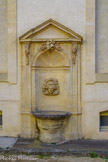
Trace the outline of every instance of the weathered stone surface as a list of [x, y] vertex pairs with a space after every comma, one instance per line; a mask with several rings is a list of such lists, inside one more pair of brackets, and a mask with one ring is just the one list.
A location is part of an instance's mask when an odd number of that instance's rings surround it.
[[104, 0], [98, 0], [96, 3], [96, 69], [97, 73], [108, 73], [108, 54], [107, 56], [108, 46], [107, 44], [108, 40], [108, 22], [106, 20], [106, 16], [104, 15], [107, 15], [108, 7], [108, 1]]
[[[17, 45], [16, 36], [16, 0], [0, 0], [0, 110], [2, 111], [3, 119], [2, 117], [3, 123], [2, 121], [3, 124], [0, 129], [0, 136], [9, 136], [16, 137], [20, 135], [20, 108], [19, 110], [20, 101], [19, 103], [20, 97], [20, 91], [19, 80], [17, 74], [19, 73], [19, 69], [16, 74], [16, 69], [18, 69], [18, 59], [16, 62], [16, 43]], [[15, 84], [16, 82], [16, 76], [17, 78], [17, 84]], [[14, 84], [14, 85], [11, 84], [15, 83]]]
[[33, 115], [37, 117], [35, 118], [46, 119], [50, 119], [48, 120], [52, 119], [54, 120], [55, 119], [60, 119], [68, 117], [72, 114], [71, 113], [64, 111], [37, 111], [39, 112], [34, 112]]
[[66, 124], [64, 125], [64, 123], [66, 119], [67, 118], [72, 114], [68, 112], [58, 111], [41, 111], [39, 112], [35, 112], [32, 114], [36, 117], [38, 129], [39, 129], [39, 140], [46, 143], [50, 143], [55, 142], [57, 143], [65, 140], [64, 135], [64, 128], [66, 125]]
[[[47, 110], [56, 111], [67, 111], [72, 113], [72, 115], [68, 120], [65, 131], [65, 140], [82, 138], [81, 137], [94, 139], [108, 139], [108, 133], [103, 131], [100, 132], [99, 125], [100, 118], [99, 114], [103, 111], [108, 111], [108, 72], [107, 43], [108, 35], [107, 28], [108, 24], [106, 20], [108, 5], [107, 0], [54, 0], [9, 0], [0, 0], [0, 112], [2, 109], [3, 117], [3, 125], [1, 130], [0, 128], [0, 136], [16, 136], [20, 135], [23, 137], [34, 138], [38, 138], [38, 132], [36, 119], [31, 113], [31, 106], [33, 111], [39, 110], [43, 111]], [[42, 87], [45, 79], [48, 79], [53, 78], [58, 80], [60, 91], [58, 95], [44, 95], [42, 91]], [[84, 37], [82, 42], [82, 37], [78, 37], [78, 33]], [[43, 22], [46, 22], [44, 24], [36, 27]], [[20, 36], [25, 33], [22, 37], [22, 41]], [[47, 26], [49, 22], [53, 23]], [[74, 49], [72, 43], [75, 43]], [[67, 27], [68, 27], [74, 31], [69, 30]], [[19, 36], [20, 38], [20, 44], [19, 41]], [[29, 29], [30, 31], [26, 33]]]
[[0, 137], [0, 146], [1, 148], [6, 149], [8, 146], [9, 149], [12, 148], [15, 143], [16, 143], [17, 139], [17, 138], [4, 137]]
[[[85, 30], [84, 32], [85, 14], [85, 0], [77, 0], [77, 2], [74, 0], [66, 0], [68, 1], [62, 0], [55, 0], [55, 4], [53, 0], [45, 0], [41, 1], [37, 0], [18, 0], [17, 4], [18, 6], [18, 20], [17, 18], [18, 24], [18, 36], [20, 36], [26, 32], [27, 31], [39, 24], [51, 18], [70, 28], [81, 35], [84, 35]], [[64, 15], [65, 12], [65, 17]]]
[[[80, 67], [80, 45], [82, 42], [82, 37], [68, 28], [52, 19], [49, 19], [33, 29], [32, 29], [20, 37], [20, 43], [22, 43], [21, 49], [22, 61], [22, 86], [21, 84], [22, 92], [22, 104], [21, 111], [28, 113], [32, 112], [36, 117], [38, 123], [34, 125], [39, 131], [39, 139], [44, 142], [50, 143], [52, 141], [57, 142], [74, 138], [78, 138], [79, 134], [81, 135], [80, 128], [81, 128], [80, 124], [81, 124], [77, 117], [80, 116], [80, 112], [77, 107], [80, 107], [80, 70], [78, 75], [78, 70]], [[22, 136], [27, 138], [25, 132], [30, 136], [31, 129], [31, 125], [33, 125], [30, 120], [30, 113], [28, 116], [23, 114], [22, 117], [21, 128], [22, 126]], [[68, 112], [76, 113], [76, 116], [77, 123], [73, 122], [75, 117], [71, 116], [71, 120], [65, 119], [71, 114]], [[72, 133], [71, 129], [75, 129]], [[50, 38], [48, 37], [50, 32]], [[42, 42], [46, 42], [43, 45]], [[25, 46], [27, 47], [25, 51]], [[72, 121], [74, 124], [71, 124]], [[61, 35], [63, 36], [61, 39]], [[73, 134], [73, 136], [69, 134]], [[74, 59], [71, 58], [74, 57]]]
[[7, 7], [6, 0], [0, 0], [0, 72], [6, 72], [7, 70], [7, 57], [8, 59], [7, 50]]

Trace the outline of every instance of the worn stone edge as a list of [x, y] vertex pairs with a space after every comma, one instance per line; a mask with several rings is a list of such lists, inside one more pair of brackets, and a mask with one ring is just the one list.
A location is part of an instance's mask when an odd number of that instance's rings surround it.
[[[18, 155], [21, 154], [36, 155], [58, 155], [67, 156], [71, 155], [81, 157], [79, 156], [86, 157], [90, 157], [90, 154], [91, 150], [89, 151], [90, 150], [77, 151], [73, 150], [73, 151], [70, 150], [66, 151], [59, 149], [48, 150], [42, 149], [44, 150], [40, 149], [25, 149], [17, 148], [13, 148], [11, 149], [0, 149], [0, 155], [3, 154], [8, 154], [12, 155], [12, 154], [16, 155], [14, 154]], [[93, 153], [94, 152], [100, 157], [105, 157], [103, 158], [107, 157], [108, 159], [108, 151], [94, 151], [93, 149]]]

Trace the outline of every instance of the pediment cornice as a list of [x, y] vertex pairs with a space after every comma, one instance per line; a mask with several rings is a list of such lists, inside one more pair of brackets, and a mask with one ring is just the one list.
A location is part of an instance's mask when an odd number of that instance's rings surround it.
[[24, 34], [19, 38], [20, 40], [20, 42], [27, 41], [47, 41], [50, 39], [44, 38], [33, 38], [33, 36], [37, 34], [41, 31], [42, 31], [46, 28], [51, 25], [57, 28], [66, 34], [70, 35], [69, 36], [69, 38], [53, 38], [55, 39], [51, 38], [55, 41], [70, 41], [82, 43], [83, 37], [73, 31], [67, 27], [52, 19], [50, 19], [46, 21], [39, 25], [34, 28], [33, 28]]

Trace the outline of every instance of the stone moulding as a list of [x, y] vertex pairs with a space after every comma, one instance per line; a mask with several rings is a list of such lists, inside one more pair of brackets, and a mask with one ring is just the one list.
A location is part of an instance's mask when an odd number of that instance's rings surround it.
[[76, 42], [80, 44], [82, 44], [83, 39], [84, 38], [70, 29], [61, 24], [56, 21], [52, 19], [50, 19], [48, 20], [36, 27], [30, 30], [24, 34], [19, 38], [20, 42], [45, 42], [50, 41], [50, 39], [36, 38], [38, 39], [33, 38], [33, 36], [43, 29], [49, 26], [50, 25], [52, 25], [56, 27], [62, 31], [70, 35], [70, 37], [68, 38], [56, 38], [52, 40], [61, 42], [63, 41]]

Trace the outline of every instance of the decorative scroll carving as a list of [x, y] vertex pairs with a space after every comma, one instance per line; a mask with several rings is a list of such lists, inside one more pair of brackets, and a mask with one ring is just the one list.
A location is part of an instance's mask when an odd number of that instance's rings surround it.
[[39, 51], [43, 51], [43, 50], [47, 49], [47, 44], [45, 43], [43, 43], [39, 49]]
[[63, 49], [61, 47], [59, 42], [57, 43], [56, 44], [55, 50], [56, 49], [58, 51], [62, 51]]
[[76, 43], [73, 43], [72, 46], [72, 64], [75, 64], [76, 62], [76, 58], [78, 46]]
[[53, 96], [58, 95], [60, 93], [60, 89], [59, 85], [58, 80], [53, 78], [48, 78], [50, 79], [45, 79], [44, 82], [42, 89], [44, 95]]
[[62, 49], [60, 45], [60, 43], [56, 42], [52, 40], [53, 41], [49, 41], [41, 45], [40, 50], [39, 48], [40, 52], [42, 50], [49, 49], [47, 50], [52, 51], [56, 49], [57, 51], [61, 51]]
[[25, 49], [26, 61], [26, 65], [30, 65], [29, 64], [30, 50], [31, 44], [29, 43], [27, 44], [25, 44]]

